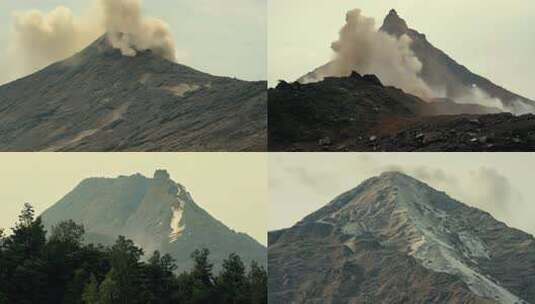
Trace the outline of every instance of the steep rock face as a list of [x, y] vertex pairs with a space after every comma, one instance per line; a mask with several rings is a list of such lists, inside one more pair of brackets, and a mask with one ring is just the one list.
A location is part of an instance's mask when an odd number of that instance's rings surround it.
[[164, 59], [148, 51], [140, 52], [135, 57], [122, 56], [120, 51], [112, 48], [105, 35], [81, 52], [66, 60], [53, 64], [38, 72], [0, 87], [0, 151], [264, 151], [266, 147], [267, 108], [266, 81], [249, 82], [223, 77], [216, 77]]
[[533, 303], [535, 299], [535, 239], [530, 235], [508, 227], [492, 218], [489, 214], [462, 204], [418, 181], [400, 173], [387, 173], [366, 181], [356, 188], [341, 195], [324, 207], [308, 216], [291, 228], [270, 233], [269, 246], [270, 275], [269, 280], [271, 303]]
[[180, 270], [188, 269], [192, 265], [190, 255], [196, 249], [208, 248], [211, 252], [210, 257], [218, 269], [224, 259], [231, 253], [237, 253], [248, 263], [254, 260], [262, 264], [266, 264], [266, 249], [254, 239], [245, 234], [233, 231], [198, 206], [184, 187], [171, 180], [167, 172], [159, 170], [155, 173], [154, 178], [147, 178], [141, 175], [123, 176], [114, 179], [106, 178], [92, 178], [84, 180], [71, 192], [42, 214], [43, 220], [47, 228], [62, 221], [71, 219], [78, 223], [83, 224], [86, 230], [86, 242], [112, 244], [120, 234], [131, 239], [149, 255], [155, 250], [170, 254], [176, 259]]
[[508, 107], [517, 113], [533, 112], [535, 108], [535, 102], [512, 92], [495, 84], [489, 80], [472, 72], [466, 67], [458, 63], [445, 53], [431, 44], [427, 39], [425, 35], [413, 29], [410, 29], [405, 20], [400, 17], [395, 10], [391, 10], [384, 20], [381, 30], [396, 37], [400, 37], [405, 34], [409, 36], [412, 40], [411, 48], [417, 57], [423, 64], [421, 73], [421, 77], [431, 86], [438, 89], [444, 89], [447, 97], [455, 100], [469, 94], [471, 90], [474, 86], [479, 88], [491, 96], [499, 99]]

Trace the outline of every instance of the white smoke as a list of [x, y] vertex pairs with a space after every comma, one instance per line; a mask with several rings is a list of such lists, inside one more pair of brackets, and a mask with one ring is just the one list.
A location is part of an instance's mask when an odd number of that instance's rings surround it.
[[467, 91], [464, 95], [454, 98], [455, 102], [459, 103], [468, 104], [477, 104], [482, 106], [496, 108], [504, 112], [509, 112], [515, 115], [520, 115], [532, 113], [535, 113], [535, 106], [528, 104], [521, 100], [515, 100], [509, 103], [509, 105], [505, 104], [500, 98], [490, 96], [487, 92], [477, 86], [478, 85], [473, 84]]
[[69, 8], [60, 6], [47, 13], [36, 10], [14, 13], [9, 42], [7, 47], [8, 71], [11, 77], [18, 77], [35, 71], [51, 63], [65, 58], [73, 54], [97, 38], [105, 30], [98, 25], [90, 22], [91, 18], [75, 16]]
[[502, 101], [498, 98], [492, 97], [483, 90], [475, 85], [473, 85], [466, 94], [460, 97], [455, 98], [456, 103], [469, 104], [477, 104], [482, 106], [489, 107], [497, 108], [504, 112], [508, 111], [507, 110], [504, 105]]
[[406, 35], [396, 38], [376, 29], [374, 19], [363, 16], [358, 8], [347, 13], [346, 18], [346, 23], [339, 33], [339, 40], [332, 44], [332, 48], [335, 53], [335, 58], [332, 63], [315, 71], [313, 76], [304, 81], [319, 81], [325, 77], [332, 76], [348, 76], [353, 70], [363, 74], [375, 74], [387, 85], [395, 86], [415, 95], [425, 98], [429, 98], [433, 96], [432, 90], [427, 85], [419, 76], [422, 65], [411, 49], [412, 40]]
[[128, 56], [134, 56], [140, 51], [151, 50], [157, 54], [171, 61], [174, 61], [176, 54], [174, 41], [167, 24], [161, 20], [143, 16], [141, 12], [141, 0], [100, 0], [104, 18], [104, 25], [108, 33], [109, 40], [114, 47], [120, 49], [123, 55]]
[[150, 50], [164, 58], [174, 62], [176, 51], [172, 35], [167, 24], [159, 19], [142, 16], [142, 0], [93, 0], [92, 7], [80, 16], [76, 16], [69, 8], [60, 6], [48, 12], [33, 10], [14, 13], [9, 42], [5, 51], [7, 60], [1, 65], [8, 67], [2, 71], [4, 81], [10, 80], [36, 71], [52, 63], [66, 58], [81, 50], [106, 32], [111, 45], [120, 50], [123, 55], [130, 56], [136, 55], [138, 51]]

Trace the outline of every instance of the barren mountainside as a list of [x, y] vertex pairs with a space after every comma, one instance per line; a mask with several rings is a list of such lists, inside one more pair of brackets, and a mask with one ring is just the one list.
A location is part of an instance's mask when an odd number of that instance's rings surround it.
[[119, 235], [123, 235], [131, 239], [149, 255], [155, 250], [172, 255], [176, 260], [180, 270], [188, 269], [191, 265], [191, 253], [196, 249], [208, 248], [211, 252], [210, 257], [218, 269], [230, 253], [238, 253], [247, 264], [253, 260], [266, 265], [266, 248], [246, 234], [233, 231], [224, 224], [213, 217], [195, 203], [185, 187], [172, 181], [166, 171], [158, 170], [152, 179], [141, 175], [123, 176], [116, 178], [90, 178], [83, 181], [73, 190], [42, 214], [44, 224], [48, 228], [62, 221], [70, 219], [85, 226], [86, 234], [86, 242], [109, 244], [114, 242]]
[[120, 51], [111, 47], [107, 39], [103, 36], [78, 54], [63, 61], [55, 63], [38, 72], [0, 87], [0, 151], [265, 151], [267, 118], [266, 101], [266, 81], [251, 82], [210, 75], [164, 59], [149, 51], [140, 52], [134, 57], [122, 56]]
[[421, 76], [427, 84], [433, 87], [440, 88], [445, 88], [446, 96], [454, 100], [464, 95], [475, 86], [481, 89], [491, 96], [499, 99], [503, 102], [505, 106], [510, 106], [517, 113], [533, 112], [535, 105], [534, 101], [514, 93], [502, 87], [495, 84], [491, 81], [474, 73], [464, 66], [458, 63], [444, 52], [437, 48], [427, 40], [426, 35], [408, 27], [406, 21], [401, 18], [395, 10], [391, 10], [386, 17], [380, 30], [385, 32], [398, 38], [403, 35], [408, 35], [412, 41], [411, 48], [422, 64]]
[[339, 196], [324, 207], [306, 217], [291, 228], [269, 233], [269, 283], [270, 303], [491, 303], [516, 304], [535, 303], [535, 240], [533, 236], [508, 226], [496, 220], [488, 213], [465, 205], [417, 180], [400, 173], [390, 172], [367, 180], [357, 187]]
[[535, 150], [535, 116], [531, 114], [516, 116], [509, 113], [500, 113], [498, 109], [471, 104], [460, 104], [448, 99], [439, 99], [429, 102], [395, 88], [382, 85], [380, 79], [373, 75], [360, 75], [354, 72], [347, 77], [328, 77], [321, 81], [306, 84], [281, 82], [277, 87], [268, 90], [269, 100], [269, 151], [530, 151]]
[[[410, 49], [423, 67], [417, 76], [434, 91], [432, 96], [418, 97], [397, 88], [383, 85], [376, 75], [359, 75], [357, 70], [346, 74], [337, 67], [346, 61], [336, 59], [305, 75], [293, 83], [281, 82], [274, 88], [268, 89], [269, 135], [269, 151], [405, 151], [409, 152], [440, 151], [466, 152], [471, 151], [535, 151], [535, 115], [535, 102], [505, 89], [480, 76], [476, 75], [430, 43], [425, 35], [409, 28], [405, 20], [400, 18], [395, 10], [391, 10], [379, 31], [398, 38], [406, 34], [410, 39]], [[346, 24], [346, 30], [353, 29], [352, 25]], [[371, 32], [377, 34], [374, 28]]]

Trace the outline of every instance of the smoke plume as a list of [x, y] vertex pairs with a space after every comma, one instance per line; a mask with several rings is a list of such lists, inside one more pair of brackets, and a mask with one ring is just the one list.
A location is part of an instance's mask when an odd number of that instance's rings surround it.
[[161, 20], [142, 16], [141, 9], [141, 0], [100, 0], [104, 18], [104, 25], [108, 33], [108, 38], [110, 42], [115, 48], [120, 49], [123, 55], [128, 56], [134, 56], [140, 51], [151, 50], [162, 57], [171, 61], [175, 61], [175, 50], [174, 41], [167, 24]]
[[482, 106], [489, 107], [497, 108], [504, 112], [508, 111], [505, 107], [503, 102], [499, 99], [495, 97], [492, 97], [483, 90], [478, 87], [474, 85], [468, 91], [465, 95], [455, 98], [456, 103], [471, 104], [477, 104]]
[[81, 50], [106, 32], [110, 43], [113, 47], [119, 49], [124, 56], [134, 56], [140, 51], [151, 50], [156, 54], [171, 61], [175, 60], [175, 46], [169, 27], [163, 20], [142, 16], [142, 0], [93, 0], [92, 7], [80, 16], [76, 16], [69, 8], [61, 6], [47, 12], [35, 10], [14, 13], [11, 29], [11, 36], [6, 51], [7, 62], [0, 65], [8, 67], [3, 72], [3, 80], [10, 80], [36, 71], [52, 63], [66, 58]]
[[338, 40], [332, 44], [332, 48], [335, 53], [335, 58], [333, 62], [315, 71], [313, 75], [309, 75], [303, 82], [317, 81], [329, 76], [348, 76], [353, 70], [363, 74], [376, 74], [384, 84], [398, 87], [408, 92], [424, 98], [433, 97], [432, 91], [419, 76], [422, 65], [411, 49], [412, 40], [406, 35], [396, 38], [376, 29], [374, 19], [363, 16], [358, 8], [347, 13], [346, 18], [346, 23], [340, 31]]
[[82, 48], [98, 37], [103, 31], [97, 24], [91, 24], [88, 17], [76, 17], [69, 8], [60, 6], [47, 13], [35, 10], [14, 13], [11, 31], [11, 38], [8, 44], [7, 57], [10, 76], [21, 76], [44, 67], [53, 62], [66, 58]]

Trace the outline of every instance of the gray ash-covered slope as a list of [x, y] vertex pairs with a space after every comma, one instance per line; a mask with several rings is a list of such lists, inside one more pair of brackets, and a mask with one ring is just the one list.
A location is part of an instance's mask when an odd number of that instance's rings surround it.
[[250, 82], [224, 77], [213, 76], [164, 59], [149, 51], [140, 52], [134, 57], [124, 56], [110, 45], [107, 38], [103, 36], [81, 52], [68, 59], [53, 64], [38, 72], [0, 87], [0, 151], [262, 151], [266, 150], [267, 100], [265, 81]]
[[[483, 77], [472, 72], [466, 67], [458, 63], [443, 51], [437, 48], [427, 40], [426, 35], [408, 27], [406, 21], [399, 16], [395, 10], [391, 10], [385, 18], [382, 26], [379, 30], [398, 38], [405, 35], [411, 38], [411, 49], [422, 64], [422, 69], [419, 76], [432, 88], [443, 93], [449, 100], [466, 100], [474, 97], [467, 98], [472, 95], [473, 90], [476, 86], [491, 97], [499, 99], [503, 104], [506, 109], [518, 114], [533, 113], [535, 110], [535, 101], [529, 99], [512, 92], [502, 87]], [[318, 74], [323, 74], [322, 71], [328, 70], [333, 63], [332, 61], [299, 78], [298, 82], [307, 82], [308, 79], [318, 79]]]
[[190, 256], [195, 249], [207, 248], [211, 251], [210, 258], [218, 269], [230, 253], [238, 253], [247, 264], [254, 260], [263, 265], [266, 265], [266, 248], [246, 234], [235, 232], [213, 217], [195, 203], [184, 187], [170, 179], [166, 171], [158, 170], [152, 179], [141, 175], [123, 176], [116, 178], [90, 178], [83, 181], [73, 190], [41, 215], [47, 229], [60, 222], [71, 219], [78, 223], [83, 224], [86, 231], [86, 242], [91, 243], [113, 244], [119, 235], [123, 235], [131, 239], [149, 255], [155, 250], [170, 254], [176, 259], [180, 270], [188, 269], [192, 264]]
[[370, 75], [362, 76], [355, 72], [347, 77], [328, 77], [318, 82], [303, 84], [298, 82], [290, 83], [282, 82], [275, 88], [268, 90], [269, 132], [269, 151], [470, 151], [522, 151], [535, 150], [535, 116], [531, 114], [517, 116], [507, 113], [499, 113], [499, 109], [471, 104], [460, 104], [448, 99], [439, 99], [428, 102], [393, 87], [383, 86], [377, 77]]
[[383, 24], [380, 30], [396, 37], [404, 35], [408, 35], [412, 41], [411, 48], [422, 64], [421, 77], [428, 84], [433, 87], [440, 88], [444, 88], [448, 97], [452, 99], [462, 98], [475, 86], [481, 89], [492, 97], [500, 99], [506, 107], [512, 108], [515, 112], [520, 113], [528, 111], [532, 113], [535, 106], [534, 101], [514, 93], [471, 71], [466, 67], [458, 63], [444, 52], [434, 46], [427, 40], [426, 35], [408, 27], [406, 21], [399, 17], [395, 10], [391, 10], [385, 19]]
[[535, 240], [533, 236], [509, 227], [493, 218], [490, 214], [463, 204], [417, 180], [400, 173], [390, 172], [367, 180], [357, 187], [337, 197], [326, 206], [306, 217], [291, 228], [269, 233], [269, 293], [270, 303], [423, 303], [493, 303], [514, 304], [535, 303]]

